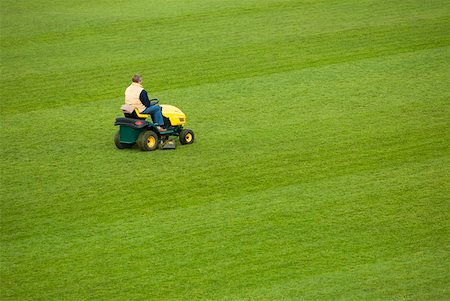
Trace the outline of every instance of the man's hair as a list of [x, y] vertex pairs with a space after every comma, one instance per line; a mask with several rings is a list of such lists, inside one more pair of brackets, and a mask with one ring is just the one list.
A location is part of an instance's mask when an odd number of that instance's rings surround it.
[[139, 83], [141, 80], [142, 82], [142, 76], [137, 74], [135, 74], [134, 76], [133, 74], [132, 81], [132, 82]]

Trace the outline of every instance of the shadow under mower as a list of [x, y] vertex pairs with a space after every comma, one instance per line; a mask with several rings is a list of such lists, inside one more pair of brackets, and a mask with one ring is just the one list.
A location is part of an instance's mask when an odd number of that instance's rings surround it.
[[132, 148], [136, 143], [138, 148], [144, 151], [153, 151], [159, 147], [162, 149], [175, 149], [176, 144], [174, 140], [168, 138], [171, 136], [178, 136], [179, 140], [182, 145], [191, 144], [194, 142], [194, 133], [192, 130], [183, 128], [186, 123], [186, 116], [181, 110], [174, 106], [168, 105], [160, 105], [162, 109], [162, 113], [164, 121], [165, 132], [160, 132], [155, 124], [147, 120], [150, 114], [140, 114], [136, 108], [130, 113], [124, 112], [125, 117], [117, 117], [114, 124], [115, 126], [119, 126], [119, 129], [115, 135], [114, 141], [117, 148], [122, 149]]

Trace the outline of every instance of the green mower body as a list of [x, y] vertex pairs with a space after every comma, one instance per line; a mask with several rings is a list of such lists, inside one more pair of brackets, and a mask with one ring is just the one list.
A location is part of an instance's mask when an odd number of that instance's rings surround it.
[[142, 129], [138, 129], [127, 126], [119, 126], [119, 131], [120, 143], [128, 144], [132, 144], [136, 143], [137, 139], [139, 135], [142, 131]]

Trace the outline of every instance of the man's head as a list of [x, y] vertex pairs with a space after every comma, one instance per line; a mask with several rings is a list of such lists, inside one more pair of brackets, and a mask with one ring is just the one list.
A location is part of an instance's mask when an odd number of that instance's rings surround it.
[[132, 82], [137, 83], [139, 83], [139, 85], [142, 81], [142, 76], [137, 74], [135, 74], [134, 76], [133, 74], [132, 81]]

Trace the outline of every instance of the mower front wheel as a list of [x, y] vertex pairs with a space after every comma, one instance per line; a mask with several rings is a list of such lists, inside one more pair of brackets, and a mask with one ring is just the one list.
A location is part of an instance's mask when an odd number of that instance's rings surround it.
[[158, 146], [159, 139], [157, 134], [150, 130], [148, 130], [143, 132], [139, 135], [137, 140], [137, 144], [140, 149], [144, 151], [151, 151], [155, 150]]
[[191, 144], [194, 142], [194, 133], [193, 131], [188, 129], [185, 129], [181, 131], [179, 137], [180, 142], [182, 145]]
[[130, 148], [134, 145], [133, 144], [121, 143], [120, 140], [120, 131], [116, 131], [118, 132], [115, 134], [114, 140], [115, 144], [118, 149], [125, 149]]

